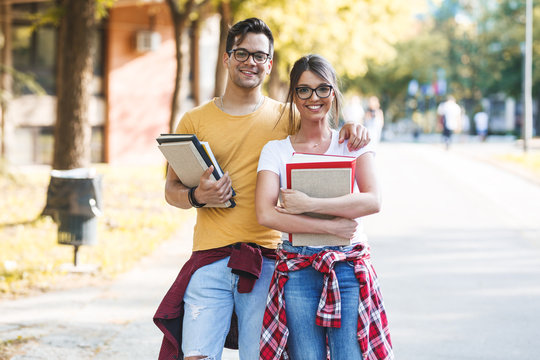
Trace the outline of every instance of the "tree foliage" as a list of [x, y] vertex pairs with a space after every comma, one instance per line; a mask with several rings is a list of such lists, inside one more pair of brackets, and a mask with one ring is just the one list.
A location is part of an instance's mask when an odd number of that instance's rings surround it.
[[[482, 83], [487, 93], [502, 93], [517, 98], [521, 96], [522, 91], [523, 49], [525, 38], [525, 1], [499, 0], [496, 8], [485, 12], [483, 17], [479, 19], [479, 31], [478, 44], [487, 50], [483, 65], [486, 70], [482, 74]], [[540, 1], [534, 1], [533, 20], [533, 39], [538, 39], [540, 35], [540, 27], [536, 26], [540, 23]], [[539, 68], [540, 62], [540, 46], [538, 42], [533, 43], [533, 68]], [[533, 94], [539, 96], [540, 74], [533, 72]]]
[[278, 71], [283, 74], [287, 74], [293, 62], [300, 57], [308, 53], [317, 53], [327, 58], [340, 74], [355, 76], [363, 75], [367, 70], [367, 61], [383, 62], [392, 59], [397, 55], [393, 45], [408, 34], [413, 20], [412, 12], [421, 1], [381, 0], [377, 1], [363, 0], [303, 0], [293, 1], [275, 0], [271, 2], [260, 0], [244, 1], [239, 11], [241, 17], [256, 16], [262, 18], [270, 27], [275, 35], [276, 51], [279, 57]]
[[[432, 5], [425, 17], [419, 17], [415, 36], [395, 43], [395, 50], [398, 56], [392, 59], [381, 62], [368, 62], [368, 70], [365, 76], [347, 77], [346, 85], [358, 88], [365, 93], [380, 94], [387, 99], [386, 107], [402, 107], [407, 97], [407, 87], [410, 79], [415, 79], [421, 84], [430, 84], [437, 80], [437, 73], [444, 73], [447, 86], [447, 92], [452, 93], [465, 104], [468, 110], [472, 111], [481, 100], [496, 94], [502, 94], [519, 99], [522, 93], [523, 46], [525, 38], [525, 2], [514, 0], [500, 0], [485, 2], [469, 0], [443, 0]], [[540, 43], [536, 42], [533, 46], [533, 68], [538, 68], [540, 60]], [[533, 94], [538, 97], [540, 93], [540, 74], [533, 71]], [[540, 1], [534, 0], [533, 24], [540, 24]], [[540, 34], [540, 27], [533, 26], [533, 38], [537, 39]], [[431, 95], [436, 101], [441, 99]], [[400, 116], [406, 115], [402, 111]]]

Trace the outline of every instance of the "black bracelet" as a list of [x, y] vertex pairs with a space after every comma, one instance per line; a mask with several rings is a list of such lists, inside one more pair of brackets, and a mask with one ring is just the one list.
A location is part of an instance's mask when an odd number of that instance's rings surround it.
[[202, 204], [196, 201], [194, 194], [194, 192], [197, 187], [197, 186], [190, 188], [188, 194], [188, 199], [192, 207], [199, 208], [200, 208], [206, 205], [205, 203]]

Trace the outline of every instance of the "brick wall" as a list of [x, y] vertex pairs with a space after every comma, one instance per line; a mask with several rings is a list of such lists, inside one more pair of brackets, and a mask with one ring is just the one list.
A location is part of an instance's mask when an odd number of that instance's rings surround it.
[[[168, 9], [165, 4], [150, 4], [152, 5], [120, 7], [111, 9], [110, 13], [106, 55], [107, 86], [106, 91], [108, 111], [106, 130], [106, 161], [112, 164], [157, 163], [163, 162], [163, 158], [156, 146], [155, 138], [159, 133], [167, 132], [170, 114], [171, 99], [174, 88], [174, 76], [176, 65], [174, 56], [175, 48], [172, 25]], [[136, 32], [140, 30], [151, 30], [161, 34], [161, 44], [156, 51], [138, 52], [135, 45]]]

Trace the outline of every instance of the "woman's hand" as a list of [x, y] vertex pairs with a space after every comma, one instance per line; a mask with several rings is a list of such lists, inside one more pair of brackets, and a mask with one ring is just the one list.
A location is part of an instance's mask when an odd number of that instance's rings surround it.
[[310, 197], [304, 193], [296, 190], [280, 188], [280, 206], [275, 206], [276, 210], [282, 213], [291, 214], [301, 214], [309, 211]]
[[330, 220], [331, 227], [330, 225], [330, 233], [341, 238], [352, 239], [355, 235], [358, 224], [355, 220], [339, 217]]

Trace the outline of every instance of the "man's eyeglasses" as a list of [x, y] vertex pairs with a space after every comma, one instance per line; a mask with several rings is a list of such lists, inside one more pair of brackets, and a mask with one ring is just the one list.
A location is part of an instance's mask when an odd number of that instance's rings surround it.
[[248, 60], [251, 55], [255, 63], [262, 64], [266, 63], [266, 62], [270, 57], [270, 55], [266, 53], [258, 51], [259, 52], [250, 52], [247, 50], [243, 48], [239, 48], [228, 51], [228, 55], [229, 55], [233, 54], [235, 59], [240, 62], [243, 62]]
[[298, 87], [295, 88], [296, 94], [300, 99], [305, 100], [309, 99], [312, 95], [314, 91], [318, 97], [321, 98], [326, 98], [330, 96], [332, 92], [333, 88], [332, 86], [328, 85], [321, 85], [314, 89], [309, 87], [304, 86]]

